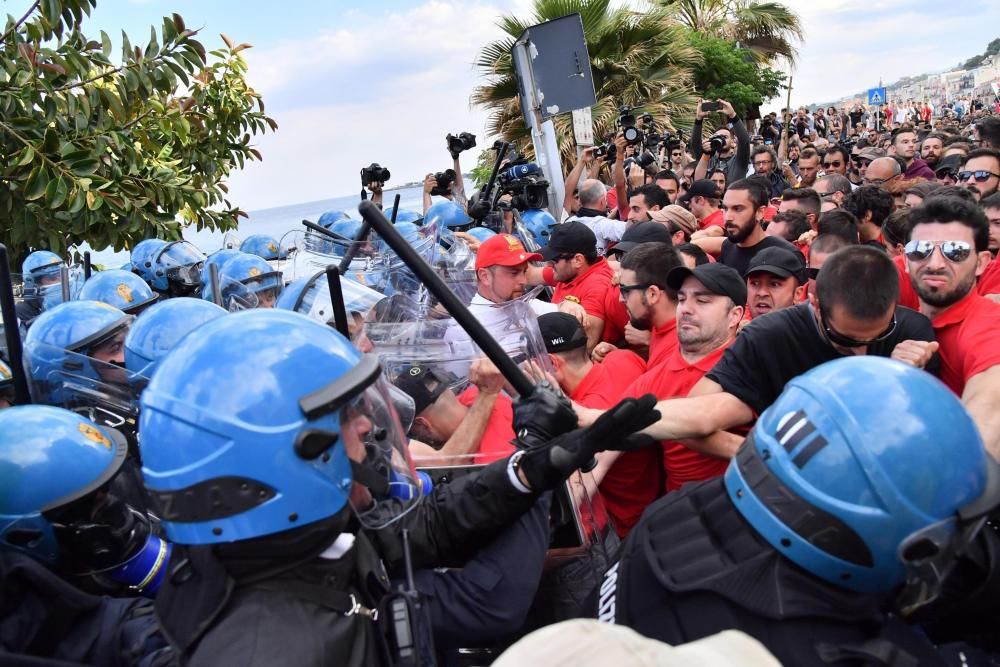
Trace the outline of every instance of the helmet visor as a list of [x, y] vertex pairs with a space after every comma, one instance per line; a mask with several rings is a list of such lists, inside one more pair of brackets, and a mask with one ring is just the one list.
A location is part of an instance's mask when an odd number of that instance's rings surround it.
[[359, 395], [340, 409], [340, 427], [341, 441], [351, 462], [354, 480], [349, 499], [352, 508], [363, 526], [373, 529], [382, 528], [398, 520], [417, 505], [431, 489], [421, 483], [414, 469], [392, 395], [385, 381], [380, 377]]
[[197, 287], [201, 285], [201, 276], [203, 265], [203, 259], [199, 259], [196, 263], [172, 267], [166, 271], [167, 279], [172, 283], [189, 287]]

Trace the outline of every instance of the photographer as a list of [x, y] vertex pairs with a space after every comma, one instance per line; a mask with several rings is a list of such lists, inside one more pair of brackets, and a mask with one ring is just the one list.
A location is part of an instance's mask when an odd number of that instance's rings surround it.
[[764, 117], [761, 122], [760, 134], [764, 141], [765, 145], [775, 146], [779, 144], [781, 137], [780, 128], [776, 125], [774, 112]]
[[748, 169], [750, 152], [750, 137], [742, 120], [738, 118], [734, 109], [730, 103], [724, 100], [717, 100], [719, 110], [728, 121], [732, 128], [726, 126], [720, 127], [710, 139], [703, 141], [703, 119], [714, 110], [712, 104], [702, 100], [697, 109], [696, 118], [691, 135], [690, 147], [693, 158], [698, 162], [694, 176], [695, 180], [705, 178], [710, 171], [716, 168], [722, 168], [726, 173], [728, 183], [745, 178]]
[[446, 138], [446, 145], [453, 159], [453, 169], [438, 173], [428, 173], [425, 177], [423, 185], [423, 210], [425, 214], [432, 204], [432, 195], [438, 195], [457, 203], [464, 209], [468, 209], [468, 203], [464, 187], [464, 183], [460, 161], [460, 153], [475, 146], [475, 136], [469, 133], [463, 132], [456, 137], [449, 134]]
[[579, 199], [578, 186], [586, 168], [588, 173], [587, 180], [597, 178], [605, 159], [603, 156], [595, 159], [594, 155], [596, 148], [592, 146], [586, 148], [582, 151], [576, 164], [566, 177], [565, 183], [564, 208], [565, 213], [563, 219], [576, 214], [580, 204]]

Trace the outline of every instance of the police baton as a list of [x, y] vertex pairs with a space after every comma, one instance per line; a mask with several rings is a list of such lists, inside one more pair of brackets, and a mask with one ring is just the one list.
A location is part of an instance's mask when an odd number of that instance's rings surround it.
[[15, 393], [15, 403], [19, 405], [25, 405], [31, 402], [23, 364], [23, 353], [15, 304], [12, 276], [10, 271], [8, 250], [5, 245], [0, 244], [0, 314], [3, 322], [8, 356], [12, 374]]
[[330, 264], [325, 271], [334, 319], [335, 329], [350, 341], [350, 336], [346, 310], [341, 282], [341, 273], [336, 266]]

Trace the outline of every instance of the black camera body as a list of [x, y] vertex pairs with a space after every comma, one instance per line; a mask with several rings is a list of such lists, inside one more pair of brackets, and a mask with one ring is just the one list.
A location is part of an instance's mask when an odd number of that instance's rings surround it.
[[612, 140], [595, 148], [593, 154], [595, 158], [602, 157], [606, 157], [607, 162], [615, 162], [617, 155], [617, 147]]
[[435, 173], [436, 186], [432, 189], [430, 194], [436, 196], [448, 196], [451, 192], [451, 187], [456, 178], [456, 172], [452, 169], [448, 169], [444, 171]]
[[636, 125], [636, 118], [633, 112], [633, 107], [622, 105], [619, 109], [618, 127], [622, 130], [624, 138], [629, 145], [635, 145], [643, 142], [643, 133]]
[[716, 154], [722, 152], [726, 147], [726, 141], [723, 137], [717, 136], [712, 136], [709, 141], [711, 153]]
[[390, 173], [388, 169], [383, 167], [376, 163], [372, 163], [370, 166], [361, 168], [361, 178], [363, 187], [369, 187], [373, 182], [384, 183], [390, 179]]
[[457, 159], [459, 154], [476, 146], [476, 136], [468, 132], [462, 132], [456, 136], [451, 134], [446, 135], [449, 152], [453, 159]]
[[509, 166], [499, 174], [499, 182], [503, 192], [508, 192], [512, 194], [511, 204], [513, 208], [522, 211], [533, 209], [543, 209], [548, 207], [548, 188], [550, 184], [544, 177], [540, 168], [537, 164], [522, 160]]

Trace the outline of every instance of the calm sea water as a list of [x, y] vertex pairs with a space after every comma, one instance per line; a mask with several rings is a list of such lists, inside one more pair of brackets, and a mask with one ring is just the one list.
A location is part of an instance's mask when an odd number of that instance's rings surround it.
[[[253, 234], [264, 234], [280, 239], [286, 232], [305, 229], [300, 222], [304, 219], [315, 222], [325, 211], [340, 210], [354, 218], [361, 219], [357, 209], [360, 199], [357, 194], [329, 199], [249, 212], [249, 218], [241, 219], [236, 236], [241, 240]], [[384, 204], [390, 207], [396, 194], [400, 195], [400, 208], [412, 210], [418, 213], [422, 211], [422, 188], [418, 186], [384, 192]], [[183, 237], [208, 254], [222, 247], [224, 233], [206, 230], [199, 232], [193, 229], [185, 230]], [[92, 262], [115, 268], [129, 261], [129, 252], [117, 252], [107, 249], [99, 252], [92, 252]]]

